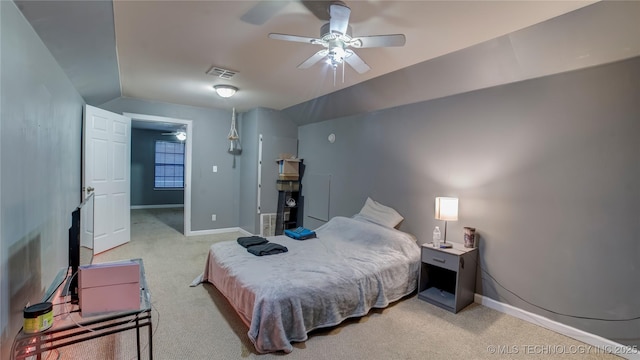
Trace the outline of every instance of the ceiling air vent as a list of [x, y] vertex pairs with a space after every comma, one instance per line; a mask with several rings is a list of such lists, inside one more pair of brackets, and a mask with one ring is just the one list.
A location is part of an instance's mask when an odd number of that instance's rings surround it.
[[206, 72], [207, 74], [225, 79], [229, 79], [238, 73], [237, 71], [230, 70], [214, 66], [211, 69]]

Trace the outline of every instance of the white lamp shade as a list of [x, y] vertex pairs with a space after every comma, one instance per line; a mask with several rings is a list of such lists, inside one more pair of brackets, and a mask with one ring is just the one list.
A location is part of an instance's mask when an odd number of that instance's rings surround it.
[[435, 219], [439, 220], [450, 221], [458, 221], [458, 198], [446, 197], [436, 197], [435, 204]]

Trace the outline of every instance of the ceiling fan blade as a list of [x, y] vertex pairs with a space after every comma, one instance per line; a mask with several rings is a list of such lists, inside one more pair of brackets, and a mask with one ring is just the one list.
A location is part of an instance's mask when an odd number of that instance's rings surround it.
[[270, 33], [268, 36], [272, 39], [282, 40], [286, 41], [299, 42], [313, 44], [321, 44], [324, 42], [320, 39], [300, 36], [294, 35], [274, 33]]
[[371, 68], [356, 54], [352, 50], [348, 49], [346, 50], [345, 51], [345, 57], [344, 61], [346, 62], [352, 67], [359, 73], [362, 74], [370, 70]]
[[330, 15], [328, 10], [329, 0], [299, 0], [316, 18], [325, 22], [329, 21]]
[[329, 51], [326, 49], [324, 49], [317, 52], [298, 66], [299, 69], [306, 69], [310, 67], [325, 57], [326, 57]]
[[241, 20], [247, 23], [255, 25], [263, 25], [270, 19], [291, 2], [291, 0], [285, 0], [275, 1], [269, 0], [271, 1], [260, 1], [240, 17]]
[[406, 38], [404, 34], [394, 34], [392, 35], [386, 35], [364, 36], [359, 37], [352, 39], [349, 43], [349, 45], [358, 48], [385, 47], [404, 46], [406, 42]]
[[351, 12], [350, 8], [344, 5], [340, 4], [331, 4], [329, 9], [330, 17], [330, 32], [337, 32], [341, 34], [345, 34], [347, 30], [349, 21], [350, 12]]

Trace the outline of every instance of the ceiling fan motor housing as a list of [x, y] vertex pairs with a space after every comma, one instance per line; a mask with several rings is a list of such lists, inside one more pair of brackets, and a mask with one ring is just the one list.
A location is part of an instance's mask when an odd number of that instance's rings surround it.
[[[320, 37], [322, 39], [326, 36], [330, 35], [331, 33], [330, 27], [330, 23], [328, 22], [321, 26]], [[346, 34], [342, 34], [339, 32], [334, 32], [332, 36], [335, 36], [335, 34], [339, 34], [348, 37], [350, 41], [352, 31], [352, 27], [348, 24]]]

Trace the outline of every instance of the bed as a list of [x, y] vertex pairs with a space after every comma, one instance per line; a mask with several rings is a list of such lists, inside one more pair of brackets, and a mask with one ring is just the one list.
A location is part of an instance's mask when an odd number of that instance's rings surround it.
[[371, 308], [382, 308], [416, 290], [420, 255], [419, 248], [414, 237], [404, 232], [369, 221], [366, 217], [356, 215], [352, 218], [336, 217], [315, 230], [318, 238], [301, 241], [282, 236], [269, 237], [268, 241], [286, 246], [288, 252], [265, 256], [255, 256], [233, 240], [212, 244], [201, 280], [212, 284], [227, 298], [242, 320], [249, 327], [248, 336], [259, 353], [282, 351], [288, 353], [292, 351], [292, 342], [301, 342], [307, 340], [307, 333], [315, 329], [337, 325], [347, 318], [365, 316]]

